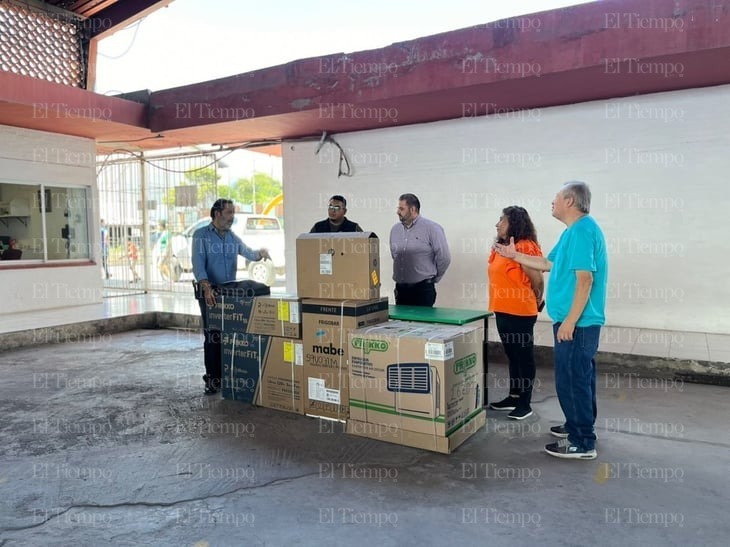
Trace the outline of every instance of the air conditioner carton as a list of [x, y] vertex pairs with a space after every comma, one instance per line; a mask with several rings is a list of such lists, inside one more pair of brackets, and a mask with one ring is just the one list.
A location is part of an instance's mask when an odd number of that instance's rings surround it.
[[349, 361], [348, 334], [351, 330], [388, 321], [388, 302], [387, 297], [368, 301], [344, 300], [302, 299], [302, 317], [305, 394], [304, 410], [307, 415], [345, 421], [349, 414]]
[[303, 410], [302, 388], [303, 384], [303, 356], [302, 341], [264, 335], [224, 332], [222, 336], [222, 373], [221, 392], [224, 399], [234, 400], [252, 403], [269, 408], [302, 414]]
[[357, 330], [349, 333], [350, 384], [350, 421], [347, 429], [351, 433], [448, 453], [476, 431], [475, 425], [484, 421], [482, 382], [483, 372], [483, 328], [476, 326], [451, 326], [399, 321], [390, 321], [383, 324]]

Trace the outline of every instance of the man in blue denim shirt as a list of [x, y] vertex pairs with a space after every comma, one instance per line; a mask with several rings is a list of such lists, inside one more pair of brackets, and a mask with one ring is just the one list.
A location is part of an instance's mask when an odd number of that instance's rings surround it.
[[216, 298], [214, 287], [236, 279], [238, 256], [243, 256], [250, 261], [257, 261], [270, 258], [267, 249], [253, 250], [246, 246], [244, 242], [230, 230], [235, 218], [235, 211], [233, 200], [219, 199], [211, 206], [210, 215], [212, 220], [210, 224], [195, 231], [193, 235], [192, 256], [193, 273], [202, 294], [196, 294], [200, 305], [204, 332], [204, 360], [206, 372], [204, 376], [205, 394], [214, 394], [219, 390], [221, 379], [221, 332], [208, 330], [206, 306], [215, 306]]
[[569, 459], [596, 459], [594, 424], [597, 410], [596, 401], [595, 356], [597, 352], [601, 327], [605, 322], [605, 311], [608, 269], [607, 250], [604, 235], [595, 220], [590, 215], [591, 191], [584, 182], [567, 182], [553, 199], [553, 216], [567, 226], [556, 245], [546, 258], [530, 256], [515, 252], [513, 240], [509, 245], [495, 244], [495, 250], [500, 254], [528, 267], [550, 272], [547, 295], [547, 310], [553, 321], [555, 378], [557, 395], [566, 420], [564, 425], [550, 427], [551, 434], [563, 440], [545, 446], [545, 451], [552, 456]]

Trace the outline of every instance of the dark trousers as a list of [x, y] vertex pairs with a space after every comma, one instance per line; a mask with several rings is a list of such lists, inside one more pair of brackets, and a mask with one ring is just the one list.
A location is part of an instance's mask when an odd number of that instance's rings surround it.
[[510, 395], [520, 397], [517, 404], [518, 408], [530, 408], [531, 397], [536, 374], [536, 369], [534, 355], [534, 327], [537, 316], [520, 316], [499, 312], [495, 312], [496, 323], [500, 338], [509, 362], [510, 390]]
[[396, 283], [394, 294], [396, 305], [402, 305], [433, 307], [436, 299], [436, 292], [435, 285], [431, 279], [417, 283], [411, 284]]
[[207, 319], [207, 305], [204, 298], [197, 298], [200, 306], [203, 326], [204, 340], [204, 362], [206, 373], [206, 384], [218, 388], [221, 382], [221, 361], [222, 359], [221, 332], [217, 330], [212, 330], [208, 328]]

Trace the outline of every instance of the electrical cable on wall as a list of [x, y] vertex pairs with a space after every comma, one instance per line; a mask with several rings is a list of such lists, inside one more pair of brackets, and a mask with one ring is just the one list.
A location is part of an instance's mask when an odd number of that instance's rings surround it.
[[[341, 146], [334, 138], [325, 131], [323, 132], [315, 152], [315, 156], [318, 155], [321, 150], [326, 143], [330, 143], [338, 147], [339, 153], [338, 178], [343, 175], [349, 177], [353, 176], [353, 172], [352, 167], [343, 148]], [[343, 163], [347, 169], [343, 171]]]

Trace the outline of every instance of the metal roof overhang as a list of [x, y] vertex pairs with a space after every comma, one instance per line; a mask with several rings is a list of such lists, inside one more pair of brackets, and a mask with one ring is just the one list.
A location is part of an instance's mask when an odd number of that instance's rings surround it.
[[[322, 132], [336, 133], [396, 126], [520, 109], [554, 106], [593, 100], [730, 83], [730, 6], [712, 6], [702, 0], [690, 0], [681, 9], [662, 0], [609, 0], [500, 21], [394, 44], [383, 49], [306, 59], [225, 78], [144, 94], [139, 101], [109, 97], [0, 71], [0, 124], [30, 128], [95, 139], [100, 152], [121, 148], [138, 151], [206, 144], [233, 145], [247, 142], [319, 136]], [[638, 28], [643, 20], [655, 28]]]

